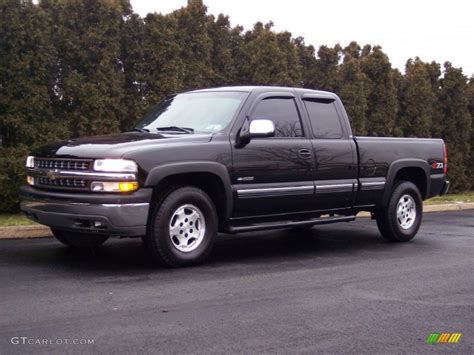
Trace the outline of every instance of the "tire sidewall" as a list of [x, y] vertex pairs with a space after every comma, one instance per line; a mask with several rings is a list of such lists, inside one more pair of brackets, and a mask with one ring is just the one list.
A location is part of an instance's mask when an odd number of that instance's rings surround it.
[[[152, 237], [157, 245], [161, 255], [166, 264], [172, 264], [169, 266], [184, 266], [194, 264], [202, 260], [207, 257], [211, 250], [217, 233], [217, 217], [214, 206], [211, 199], [202, 190], [191, 187], [183, 187], [173, 191], [162, 201], [161, 205], [157, 208], [153, 217], [153, 224], [151, 229]], [[202, 212], [205, 223], [206, 230], [203, 239], [199, 245], [195, 250], [188, 252], [182, 252], [175, 247], [169, 235], [169, 224], [172, 216], [176, 209], [186, 204], [190, 204], [196, 206]]]
[[[419, 229], [421, 224], [423, 211], [423, 207], [421, 195], [416, 185], [410, 182], [402, 182], [396, 186], [390, 200], [389, 207], [389, 219], [393, 227], [393, 229], [396, 234], [397, 240], [403, 241], [412, 239], [415, 236]], [[413, 225], [407, 229], [403, 229], [398, 222], [397, 213], [397, 207], [399, 201], [403, 195], [410, 195], [413, 199], [416, 206], [416, 216]]]

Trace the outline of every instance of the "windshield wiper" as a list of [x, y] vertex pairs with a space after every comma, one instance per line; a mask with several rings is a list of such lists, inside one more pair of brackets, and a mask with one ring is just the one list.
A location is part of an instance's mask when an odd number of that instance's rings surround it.
[[143, 133], [150, 132], [148, 129], [144, 128], [134, 128], [126, 132], [139, 132]]
[[166, 127], [157, 127], [156, 130], [161, 131], [176, 131], [185, 133], [190, 134], [194, 133], [194, 129], [185, 127], [172, 126], [168, 126]]

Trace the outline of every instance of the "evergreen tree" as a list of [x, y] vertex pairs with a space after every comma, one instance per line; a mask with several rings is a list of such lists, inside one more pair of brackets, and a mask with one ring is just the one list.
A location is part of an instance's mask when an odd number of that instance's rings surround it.
[[344, 61], [346, 61], [352, 59], [358, 59], [360, 58], [362, 49], [358, 43], [354, 41], [351, 41], [348, 46], [346, 46], [343, 50], [344, 57]]
[[340, 82], [339, 73], [339, 62], [341, 58], [342, 52], [342, 47], [338, 43], [333, 49], [324, 45], [320, 46], [318, 52], [318, 56], [316, 63], [314, 74], [315, 77], [313, 79], [316, 84], [317, 88], [334, 92], [338, 90]]
[[452, 185], [453, 191], [467, 189], [471, 186], [468, 176], [467, 162], [469, 161], [471, 132], [471, 125], [472, 119], [469, 112], [468, 91], [467, 79], [463, 74], [461, 69], [452, 67], [451, 63], [447, 62], [444, 65], [444, 74], [442, 79], [440, 80], [441, 88], [439, 100], [440, 108], [443, 118], [442, 126], [443, 136], [447, 145], [449, 153], [448, 172]]
[[181, 58], [181, 49], [177, 40], [178, 35], [176, 18], [172, 16], [164, 16], [160, 14], [148, 14], [144, 20], [134, 13], [124, 23], [121, 40], [121, 59], [123, 66], [125, 93], [122, 105], [126, 113], [126, 122], [122, 125], [122, 129], [128, 129], [135, 124], [149, 107], [166, 97], [182, 89], [184, 77], [184, 64]]
[[56, 51], [50, 39], [52, 24], [45, 12], [30, 1], [19, 1], [9, 0], [0, 2], [0, 135], [2, 139], [2, 147], [0, 147], [0, 211], [9, 211], [17, 207], [18, 195], [18, 187], [24, 183], [24, 159], [30, 149], [50, 141], [63, 137], [67, 134], [60, 122], [54, 117], [51, 103], [54, 97]]
[[245, 77], [245, 70], [246, 66], [243, 59], [244, 58], [245, 40], [243, 34], [244, 30], [242, 26], [237, 26], [232, 28], [229, 40], [232, 58], [234, 58], [235, 73], [235, 77], [231, 79], [235, 85], [243, 85], [248, 84]]
[[[354, 135], [367, 135], [367, 130], [366, 126], [367, 122], [367, 111], [368, 107], [367, 98], [367, 79], [360, 66], [358, 58], [359, 56], [359, 50], [354, 50], [354, 46], [350, 46], [344, 49], [344, 60], [339, 72], [340, 80], [340, 87], [339, 94], [344, 104], [351, 123], [352, 128]], [[352, 42], [351, 45], [355, 43], [356, 42]]]
[[245, 41], [243, 53], [245, 63], [242, 74], [247, 84], [266, 85], [298, 85], [301, 81], [301, 75], [296, 47], [290, 45], [290, 34], [286, 32], [278, 34], [272, 31], [273, 23], [263, 24], [259, 22], [254, 25], [253, 31], [247, 31], [244, 37]]
[[150, 49], [145, 45], [147, 34], [145, 22], [138, 14], [132, 14], [126, 17], [121, 32], [121, 54], [120, 58], [124, 75], [124, 93], [121, 104], [124, 114], [125, 120], [121, 122], [121, 128], [126, 130], [131, 128], [132, 124], [142, 116], [150, 104], [147, 84], [151, 73], [149, 69], [149, 63], [146, 62], [146, 54]]
[[370, 46], [365, 46], [362, 51], [361, 58], [361, 68], [368, 78], [369, 84], [368, 104], [367, 127], [368, 134], [374, 136], [389, 136], [394, 133], [395, 123], [398, 109], [397, 92], [393, 80], [393, 72], [388, 58], [381, 48], [377, 46], [371, 49]]
[[433, 106], [432, 117], [431, 136], [437, 138], [442, 136], [442, 126], [443, 116], [439, 104], [440, 88], [440, 84], [441, 68], [440, 64], [433, 61], [434, 62], [429, 63], [425, 63], [425, 67], [428, 74], [431, 86], [432, 91], [435, 99]]
[[61, 109], [64, 118], [69, 121], [69, 129], [72, 136], [103, 134], [117, 132], [121, 123], [125, 120], [121, 106], [124, 79], [120, 57], [120, 39], [123, 17], [127, 14], [127, 10], [120, 1], [113, 1], [77, 0], [64, 2], [60, 7], [56, 6], [58, 29], [55, 40], [59, 55], [59, 63], [60, 81], [57, 87], [58, 94], [61, 98]]
[[208, 32], [209, 22], [209, 18], [207, 14], [207, 7], [203, 4], [202, 0], [188, 0], [187, 6], [173, 12], [170, 16], [176, 23], [176, 37], [180, 50], [180, 57], [184, 64], [184, 74], [181, 81], [181, 85], [182, 89], [192, 89], [211, 86], [213, 77], [211, 62], [212, 42]]
[[430, 137], [432, 124], [432, 119], [434, 115], [436, 98], [433, 92], [429, 74], [425, 64], [417, 56], [414, 60], [410, 59], [407, 61], [405, 70], [406, 86], [402, 106], [403, 127], [402, 127], [404, 136], [411, 137]]
[[315, 53], [315, 49], [312, 45], [306, 46], [303, 37], [298, 37], [293, 41], [296, 47], [299, 60], [299, 64], [301, 69], [302, 86], [306, 88], [310, 88], [314, 89], [317, 88], [317, 83], [315, 82], [316, 74], [315, 74], [317, 69], [316, 66], [317, 61]]
[[471, 186], [471, 190], [474, 186], [474, 169], [471, 168], [474, 166], [474, 76], [471, 76], [468, 86], [468, 90], [469, 110], [471, 118], [471, 122], [470, 145], [470, 162], [466, 165], [470, 168], [467, 169], [469, 175], [469, 179]]
[[397, 69], [392, 69], [392, 76], [393, 82], [396, 92], [397, 97], [398, 107], [394, 128], [392, 134], [394, 136], [401, 137], [404, 135], [403, 130], [405, 123], [405, 118], [404, 114], [405, 110], [404, 106], [405, 102], [405, 96], [407, 85], [407, 81], [405, 76]]
[[175, 16], [165, 16], [158, 14], [149, 14], [145, 19], [146, 29], [144, 43], [144, 63], [145, 70], [143, 79], [146, 83], [145, 96], [150, 103], [155, 103], [163, 98], [183, 89], [186, 81], [186, 65], [181, 56], [182, 50], [179, 44], [179, 38], [180, 34]]
[[3, 134], [3, 146], [17, 146], [22, 144], [30, 146], [52, 140], [65, 133], [61, 128], [60, 123], [54, 119], [51, 103], [54, 93], [53, 89], [55, 84], [54, 69], [57, 59], [57, 53], [50, 40], [52, 24], [47, 15], [42, 9], [28, 1], [21, 2], [10, 0], [0, 3], [0, 130]]
[[278, 45], [279, 49], [283, 56], [285, 68], [283, 69], [286, 74], [285, 80], [281, 85], [296, 86], [301, 86], [302, 78], [302, 68], [299, 62], [298, 52], [296, 48], [296, 41], [292, 39], [291, 33], [286, 31], [282, 32], [276, 33], [276, 38]]
[[220, 13], [215, 21], [213, 16], [210, 16], [208, 28], [208, 34], [212, 41], [211, 58], [211, 62], [213, 77], [213, 86], [222, 86], [234, 84], [238, 82], [238, 78], [237, 67], [235, 61], [240, 56], [234, 57], [236, 34], [239, 38], [241, 33], [233, 31], [230, 24], [229, 17]]

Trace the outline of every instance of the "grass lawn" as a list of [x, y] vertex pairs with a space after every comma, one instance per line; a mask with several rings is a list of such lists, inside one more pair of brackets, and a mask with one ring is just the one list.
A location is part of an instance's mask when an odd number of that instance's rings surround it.
[[12, 226], [27, 225], [36, 224], [36, 223], [28, 219], [22, 214], [0, 214], [0, 227], [7, 226]]
[[450, 194], [443, 196], [438, 196], [428, 200], [423, 203], [430, 205], [439, 204], [453, 203], [458, 202], [474, 202], [474, 191], [469, 191], [471, 192], [467, 192], [456, 194]]
[[[445, 196], [440, 196], [436, 197], [424, 202], [426, 204], [430, 205], [451, 203], [460, 202], [474, 202], [474, 191], [470, 191], [472, 192], [468, 192], [457, 194], [449, 194]], [[36, 223], [28, 219], [22, 214], [0, 214], [0, 227], [7, 226], [32, 225]]]

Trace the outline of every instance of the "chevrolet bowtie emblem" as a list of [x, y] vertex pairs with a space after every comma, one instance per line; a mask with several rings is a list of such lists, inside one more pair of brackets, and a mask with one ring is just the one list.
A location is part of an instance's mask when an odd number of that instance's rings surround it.
[[49, 178], [51, 180], [55, 180], [61, 177], [60, 176], [59, 170], [55, 169], [56, 170], [49, 170], [46, 174], [47, 178]]

